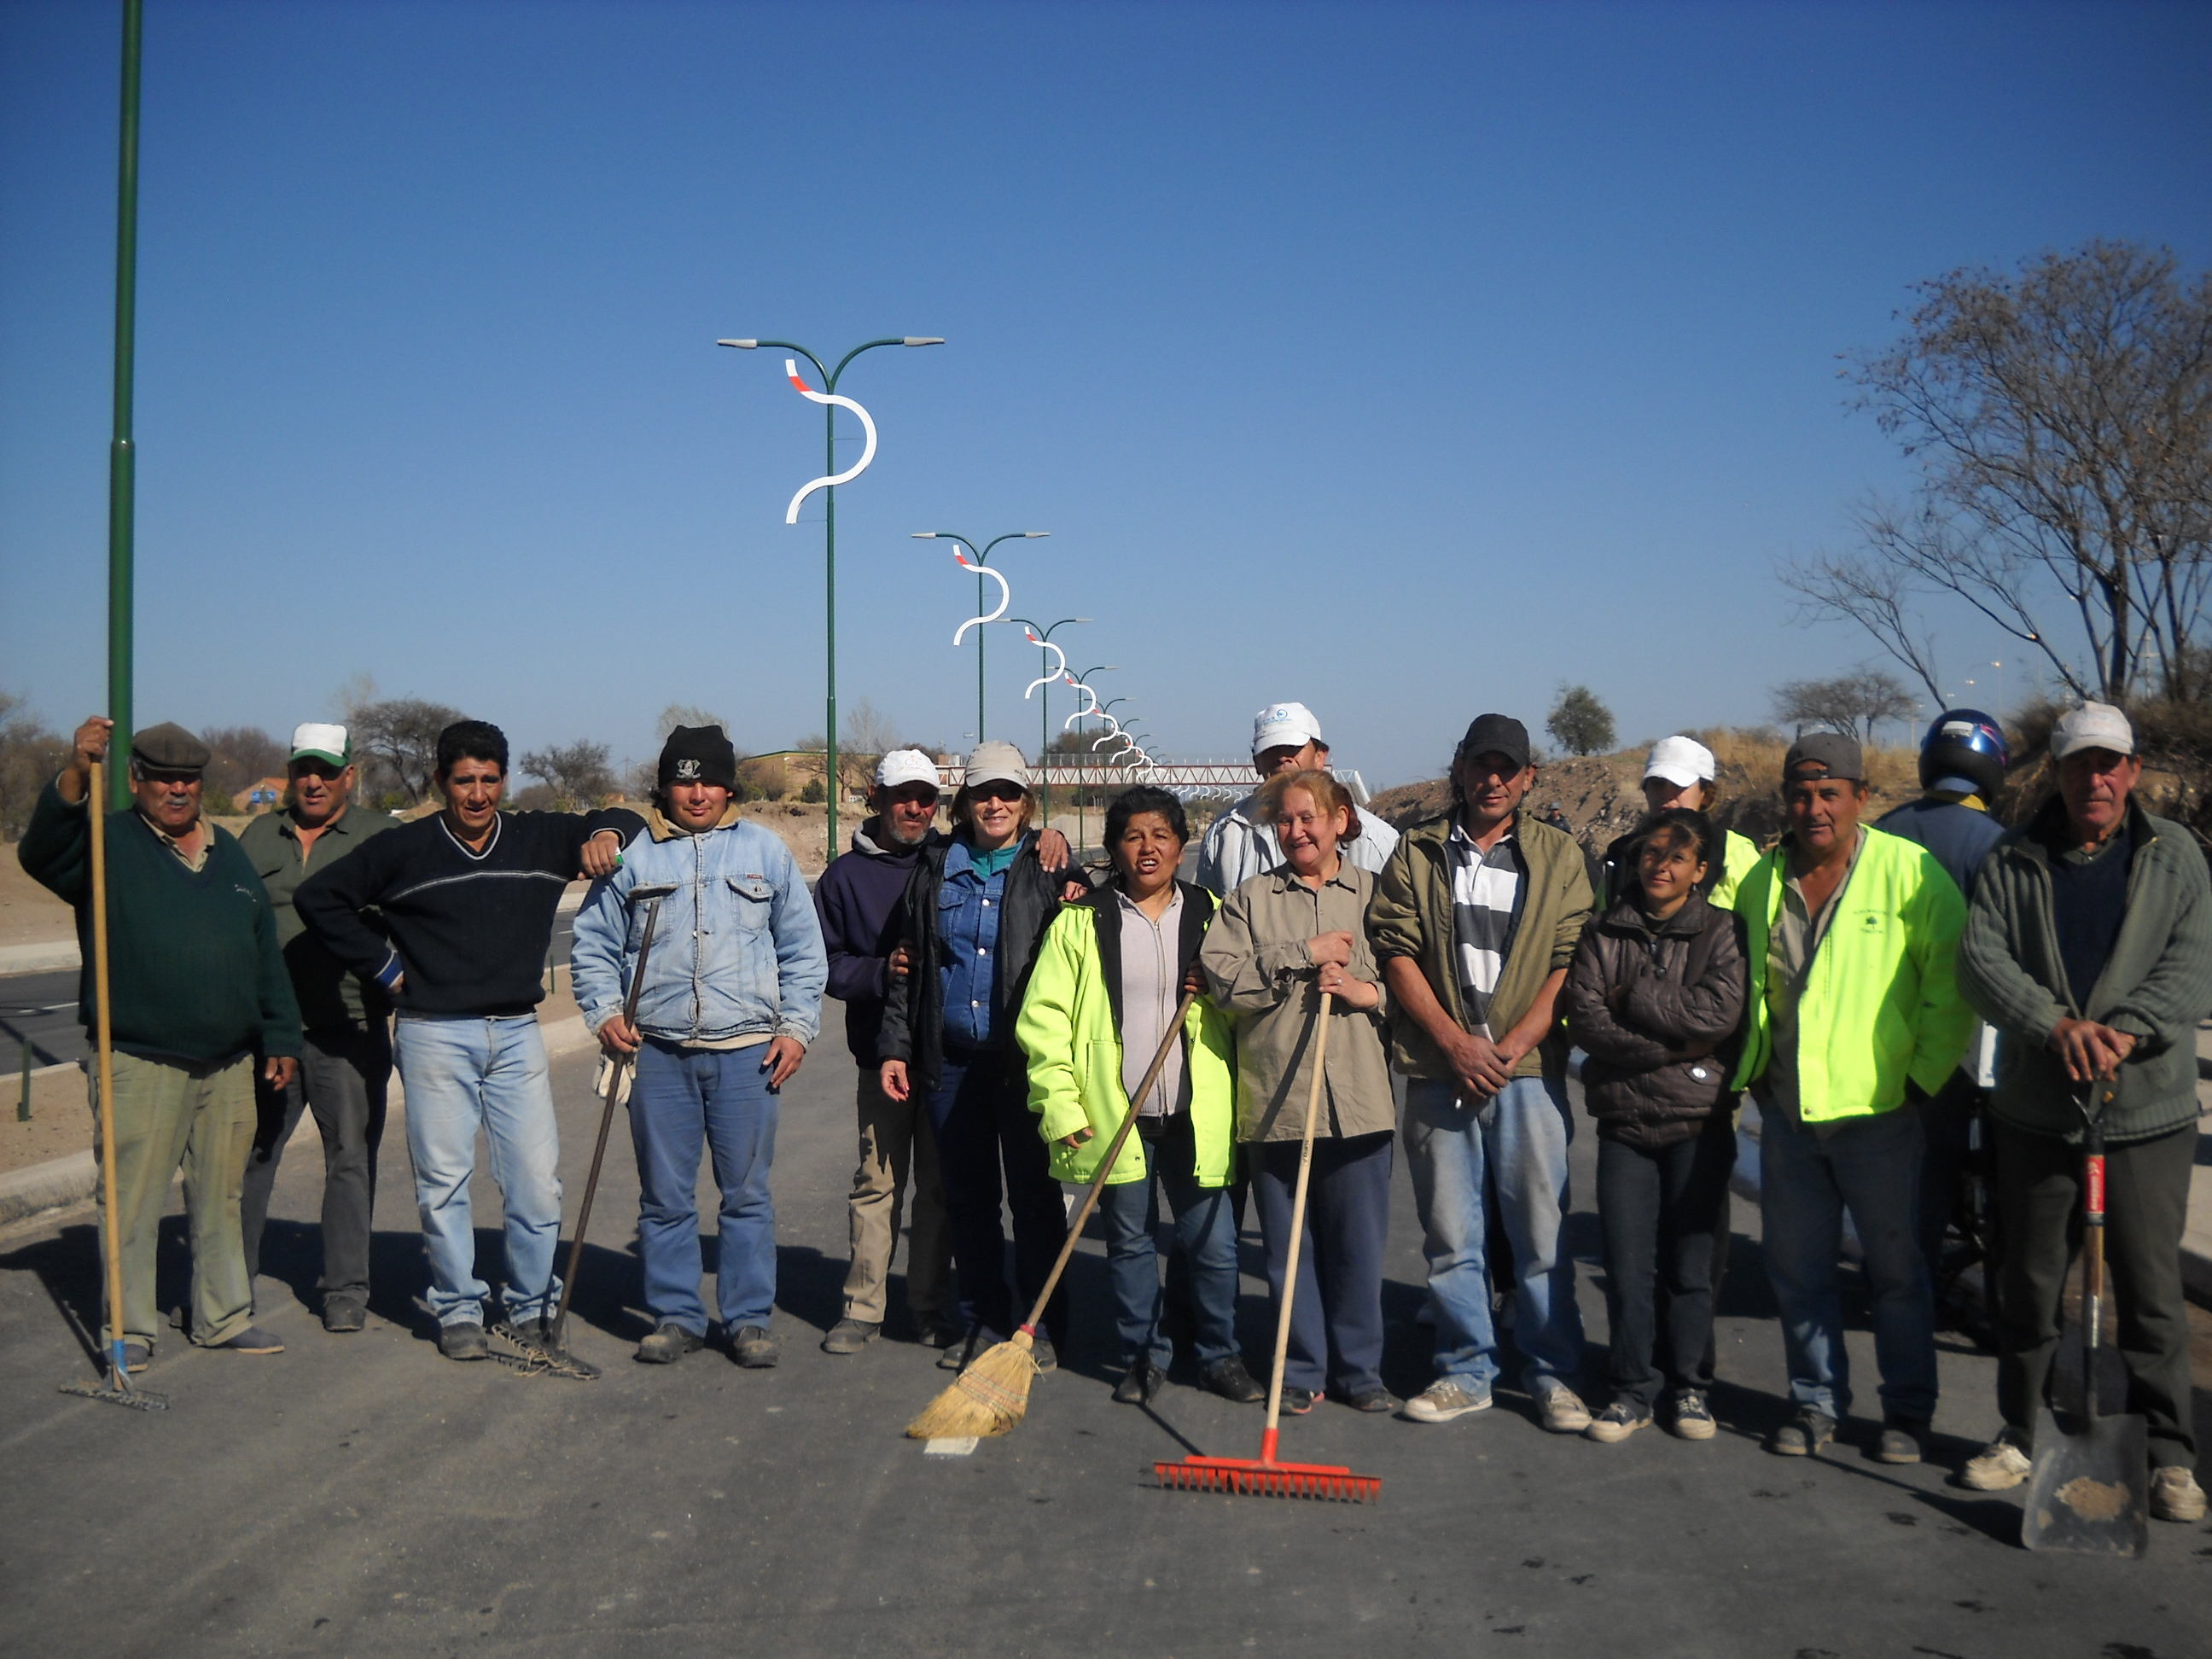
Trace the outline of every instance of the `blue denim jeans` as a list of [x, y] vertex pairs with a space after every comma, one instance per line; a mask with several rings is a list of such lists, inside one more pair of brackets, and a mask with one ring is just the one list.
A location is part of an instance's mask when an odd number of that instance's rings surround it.
[[1582, 1364], [1584, 1330], [1575, 1297], [1573, 1261], [1560, 1248], [1561, 1221], [1570, 1205], [1567, 1155], [1573, 1127], [1563, 1091], [1549, 1078], [1520, 1078], [1477, 1109], [1462, 1109], [1457, 1085], [1449, 1079], [1408, 1079], [1405, 1139], [1425, 1244], [1435, 1325], [1435, 1370], [1480, 1393], [1498, 1376], [1498, 1341], [1491, 1311], [1492, 1276], [1487, 1259], [1489, 1190], [1493, 1188], [1513, 1256], [1516, 1342], [1525, 1362], [1522, 1382], [1535, 1396], [1569, 1381]]
[[489, 1144], [492, 1173], [503, 1198], [507, 1279], [501, 1297], [512, 1321], [551, 1316], [562, 1289], [553, 1265], [560, 1233], [562, 1190], [557, 1176], [558, 1139], [546, 1054], [536, 1018], [526, 1015], [489, 1018], [403, 1016], [398, 1022], [394, 1056], [404, 1091], [404, 1117], [421, 1223], [432, 1273], [428, 1303], [441, 1325], [482, 1322], [489, 1287], [477, 1276], [469, 1182], [474, 1171], [476, 1137], [481, 1127]]
[[1194, 1325], [1194, 1355], [1204, 1366], [1237, 1352], [1234, 1328], [1239, 1271], [1228, 1188], [1202, 1188], [1197, 1182], [1190, 1115], [1186, 1110], [1164, 1121], [1141, 1120], [1138, 1134], [1149, 1171], [1145, 1179], [1103, 1187], [1098, 1207], [1107, 1232], [1109, 1275], [1114, 1291], [1121, 1364], [1127, 1367], [1145, 1354], [1164, 1370], [1172, 1363], [1173, 1345], [1160, 1328], [1163, 1297], [1155, 1237], [1163, 1190], [1173, 1212], [1175, 1247], [1185, 1258]]
[[1764, 1245], [1768, 1273], [1780, 1307], [1792, 1401], [1841, 1420], [1851, 1399], [1837, 1273], [1844, 1212], [1848, 1207], [1863, 1249], [1884, 1412], [1924, 1424], [1934, 1415], [1938, 1389], [1932, 1294], [1916, 1227], [1923, 1134], [1920, 1115], [1909, 1107], [1845, 1122], [1826, 1139], [1761, 1102], [1760, 1158]]
[[726, 1330], [769, 1326], [776, 1292], [776, 1256], [769, 1182], [780, 1103], [763, 1067], [766, 1046], [730, 1050], [689, 1050], [648, 1037], [639, 1051], [629, 1109], [641, 1185], [639, 1233], [646, 1308], [656, 1324], [672, 1322], [704, 1337], [708, 1322], [699, 1288], [703, 1265], [696, 1195], [702, 1146], [709, 1152], [720, 1199], [716, 1268], [718, 1309]]

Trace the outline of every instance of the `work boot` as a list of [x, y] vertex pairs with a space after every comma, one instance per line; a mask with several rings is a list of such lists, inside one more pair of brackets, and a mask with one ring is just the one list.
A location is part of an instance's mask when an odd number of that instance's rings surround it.
[[363, 1304], [349, 1297], [330, 1297], [325, 1300], [321, 1315], [324, 1328], [328, 1334], [358, 1333], [365, 1328], [366, 1310]]
[[1802, 1407], [1793, 1417], [1776, 1430], [1767, 1443], [1767, 1449], [1778, 1455], [1803, 1456], [1814, 1455], [1834, 1440], [1836, 1419], [1812, 1407]]
[[1875, 1461], [1887, 1464], [1899, 1465], [1918, 1463], [1923, 1458], [1924, 1438], [1929, 1427], [1927, 1424], [1893, 1414], [1886, 1419], [1873, 1452]]
[[455, 1361], [476, 1361], [489, 1358], [489, 1351], [485, 1332], [481, 1323], [468, 1322], [445, 1325], [441, 1328], [438, 1339], [439, 1350], [444, 1357]]
[[765, 1369], [775, 1367], [780, 1358], [780, 1346], [766, 1328], [759, 1326], [744, 1326], [735, 1332], [731, 1339], [731, 1352], [735, 1361], [740, 1367], [749, 1369]]
[[1588, 1407], [1573, 1390], [1562, 1384], [1543, 1392], [1539, 1400], [1540, 1425], [1548, 1431], [1565, 1434], [1584, 1433], [1591, 1425], [1592, 1418]]
[[1201, 1383], [1206, 1389], [1234, 1403], [1250, 1404], [1264, 1401], [1267, 1390], [1252, 1376], [1241, 1355], [1231, 1354], [1207, 1365], [1201, 1375]]
[[955, 1371], [963, 1370], [978, 1350], [980, 1333], [971, 1332], [962, 1333], [957, 1338], [944, 1346], [936, 1364], [938, 1368]]
[[2207, 1513], [2207, 1498], [2191, 1469], [2183, 1466], [2166, 1466], [2154, 1470], [2150, 1485], [2149, 1510], [2153, 1517], [2167, 1522], [2187, 1522], [2203, 1520]]
[[663, 1322], [652, 1333], [640, 1340], [634, 1352], [634, 1358], [640, 1363], [663, 1364], [677, 1363], [687, 1354], [700, 1350], [704, 1345], [703, 1337], [672, 1321]]
[[1343, 1397], [1344, 1402], [1355, 1411], [1370, 1414], [1388, 1414], [1400, 1410], [1404, 1403], [1383, 1386], [1377, 1384], [1346, 1394]]
[[2008, 1490], [2019, 1486], [2032, 1473], [2033, 1464], [2027, 1454], [2027, 1437], [2008, 1425], [1984, 1449], [1966, 1462], [1960, 1475], [1960, 1484], [1972, 1490], [1990, 1492]]
[[1139, 1357], [1129, 1367], [1113, 1391], [1112, 1398], [1115, 1403], [1147, 1406], [1166, 1383], [1166, 1375], [1146, 1354]]
[[824, 1352], [833, 1354], [848, 1354], [860, 1352], [878, 1334], [881, 1322], [860, 1321], [848, 1316], [841, 1319], [827, 1332], [820, 1346]]

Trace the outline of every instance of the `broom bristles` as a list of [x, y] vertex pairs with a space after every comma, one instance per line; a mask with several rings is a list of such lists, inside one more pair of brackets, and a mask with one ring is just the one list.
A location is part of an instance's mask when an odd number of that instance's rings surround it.
[[995, 1437], [1009, 1432], [1025, 1415], [1030, 1383], [1038, 1373], [1032, 1354], [1033, 1339], [1026, 1328], [979, 1356], [906, 1427], [907, 1437], [922, 1439]]

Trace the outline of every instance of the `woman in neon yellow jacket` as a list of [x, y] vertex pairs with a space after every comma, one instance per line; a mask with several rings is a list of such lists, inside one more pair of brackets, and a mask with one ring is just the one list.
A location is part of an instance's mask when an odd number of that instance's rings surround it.
[[[1028, 1063], [1029, 1097], [1058, 1180], [1086, 1183], [1092, 1180], [1188, 991], [1203, 989], [1196, 955], [1215, 907], [1210, 893], [1175, 879], [1188, 834], [1182, 803], [1162, 789], [1135, 787], [1109, 806], [1105, 836], [1116, 871], [1111, 880], [1057, 916], [1038, 951], [1016, 1031]], [[1174, 1348], [1159, 1327], [1162, 1299], [1154, 1237], [1163, 1188], [1174, 1213], [1177, 1244], [1188, 1263], [1196, 1328], [1194, 1349], [1206, 1387], [1241, 1403], [1261, 1395], [1235, 1346], [1236, 1238], [1229, 1187], [1234, 1170], [1235, 1087], [1230, 1018], [1201, 996], [1182, 1015], [1180, 1038], [1139, 1105], [1137, 1132], [1126, 1142], [1100, 1197], [1125, 1374], [1114, 1395], [1121, 1403], [1146, 1404], [1163, 1385]]]

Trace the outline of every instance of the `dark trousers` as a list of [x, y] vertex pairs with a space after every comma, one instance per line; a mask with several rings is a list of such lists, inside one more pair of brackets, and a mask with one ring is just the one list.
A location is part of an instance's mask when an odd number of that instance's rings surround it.
[[[1320, 1393], [1327, 1384], [1346, 1395], [1379, 1388], [1384, 1330], [1380, 1299], [1395, 1140], [1391, 1131], [1316, 1140], [1285, 1373], [1285, 1385]], [[1300, 1146], [1296, 1140], [1248, 1144], [1248, 1164], [1266, 1245], [1270, 1300], [1270, 1338], [1280, 1311]]]
[[[1036, 1300], [1066, 1236], [1067, 1218], [1059, 1185], [1052, 1177], [1037, 1116], [1028, 1109], [1026, 1079], [1019, 1054], [948, 1050], [927, 1100], [945, 1190], [960, 1316], [981, 1346], [1009, 1338]], [[1047, 1306], [1043, 1322], [1056, 1347], [1065, 1345], [1067, 1292], [1063, 1281]], [[1006, 1236], [1001, 1225], [1001, 1198], [1013, 1221], [1015, 1277], [1022, 1304], [1017, 1310], [1005, 1276]]]
[[1704, 1133], [1653, 1152], [1602, 1137], [1598, 1148], [1597, 1188], [1611, 1341], [1607, 1377], [1617, 1396], [1653, 1407], [1663, 1389], [1705, 1391], [1713, 1382], [1713, 1314], [1727, 1219], [1726, 1195], [1737, 1149], [1727, 1112], [1717, 1114]]
[[[2153, 1465], [2194, 1467], [2188, 1319], [2179, 1257], [2198, 1133], [2193, 1123], [2152, 1139], [2107, 1148], [2105, 1251], [2114, 1328], [2130, 1382], [2124, 1411], [2145, 1417]], [[2045, 1399], [2062, 1334], [2063, 1296], [2070, 1260], [2081, 1242], [2080, 1147], [1993, 1121], [1996, 1202], [2004, 1248], [1997, 1278], [1998, 1400], [2004, 1422], [2024, 1435], [2031, 1432], [2037, 1406]]]
[[257, 1130], [245, 1173], [240, 1209], [244, 1256], [249, 1279], [258, 1273], [260, 1243], [283, 1149], [298, 1124], [303, 1108], [312, 1108], [323, 1142], [326, 1170], [320, 1215], [323, 1265], [319, 1287], [325, 1298], [367, 1304], [369, 1291], [369, 1253], [379, 1150], [385, 1126], [392, 1058], [387, 1024], [379, 1018], [356, 1026], [319, 1028], [307, 1033], [295, 1080], [281, 1091], [270, 1086], [255, 1062]]
[[1945, 1236], [1959, 1202], [1960, 1184], [1970, 1158], [1971, 1127], [1981, 1092], [1971, 1075], [1955, 1070], [1943, 1087], [1919, 1106], [1925, 1140], [1921, 1183], [1918, 1227], [1922, 1251], [1932, 1280], [1941, 1277]]

